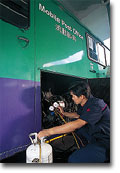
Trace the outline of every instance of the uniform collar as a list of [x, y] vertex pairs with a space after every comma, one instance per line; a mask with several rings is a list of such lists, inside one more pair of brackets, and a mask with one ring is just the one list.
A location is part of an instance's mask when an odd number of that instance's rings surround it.
[[80, 106], [82, 107], [83, 107], [83, 108], [87, 106], [90, 101], [93, 97], [92, 93], [90, 96], [84, 105], [85, 106]]

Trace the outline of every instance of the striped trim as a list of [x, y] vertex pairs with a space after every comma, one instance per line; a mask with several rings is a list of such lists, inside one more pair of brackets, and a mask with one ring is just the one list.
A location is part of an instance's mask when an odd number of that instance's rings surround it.
[[102, 111], [104, 111], [107, 106], [107, 103], [104, 107], [103, 109], [102, 107]]

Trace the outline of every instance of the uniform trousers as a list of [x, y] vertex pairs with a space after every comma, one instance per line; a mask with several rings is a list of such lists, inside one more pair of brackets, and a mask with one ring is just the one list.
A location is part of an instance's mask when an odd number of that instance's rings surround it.
[[68, 163], [103, 163], [105, 162], [107, 158], [106, 154], [106, 150], [105, 147], [95, 144], [88, 144], [88, 145], [75, 151], [70, 155], [68, 159]]

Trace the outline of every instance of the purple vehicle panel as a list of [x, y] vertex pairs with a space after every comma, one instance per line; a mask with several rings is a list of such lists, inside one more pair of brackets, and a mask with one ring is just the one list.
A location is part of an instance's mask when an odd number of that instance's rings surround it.
[[0, 114], [2, 114], [0, 122], [0, 134], [1, 132], [0, 139], [0, 160], [7, 157], [12, 155], [16, 152], [24, 150], [29, 144], [30, 142], [28, 135], [32, 132], [36, 132], [40, 130], [41, 126], [41, 122], [40, 101], [40, 86], [39, 82], [30, 81], [17, 79], [0, 78]]

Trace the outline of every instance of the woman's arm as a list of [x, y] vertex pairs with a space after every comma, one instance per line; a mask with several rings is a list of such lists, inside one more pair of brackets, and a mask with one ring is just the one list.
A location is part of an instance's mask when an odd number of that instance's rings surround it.
[[75, 112], [64, 112], [63, 108], [59, 107], [58, 107], [61, 113], [65, 116], [71, 118], [79, 118], [81, 116], [79, 115]]
[[79, 128], [80, 128], [86, 124], [87, 124], [87, 122], [83, 120], [79, 119], [76, 120], [71, 122], [69, 122], [63, 125], [57, 126], [52, 128], [46, 129], [43, 130], [38, 133], [38, 138], [45, 137], [45, 136], [49, 136], [57, 134], [69, 133], [74, 131]]

